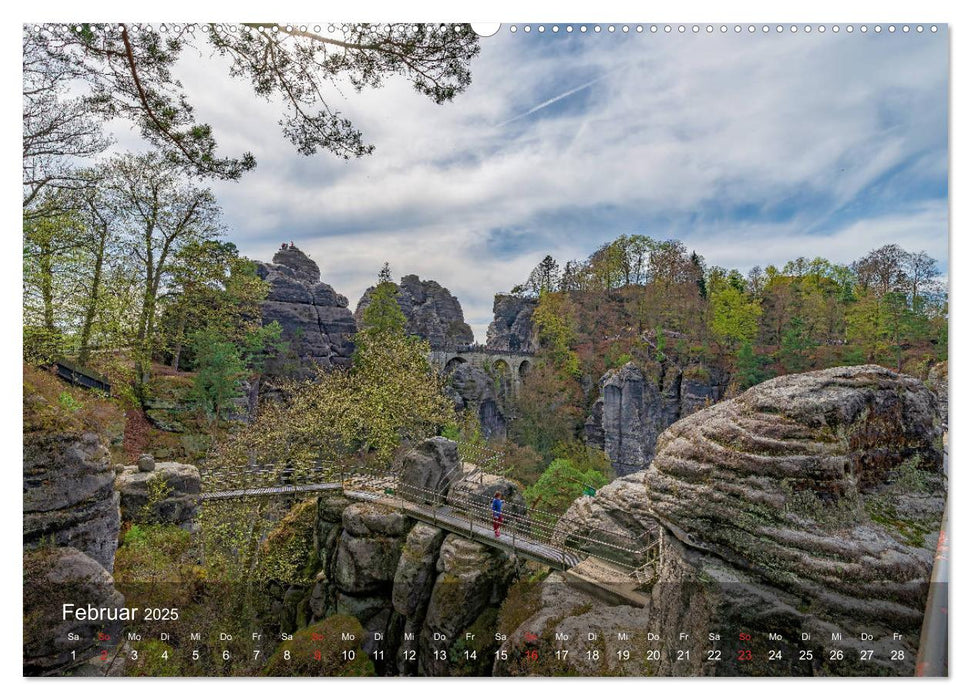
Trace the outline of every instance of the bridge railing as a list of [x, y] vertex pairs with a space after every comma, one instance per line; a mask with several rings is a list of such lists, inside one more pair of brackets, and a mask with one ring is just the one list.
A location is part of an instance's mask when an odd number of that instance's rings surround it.
[[318, 460], [306, 460], [275, 463], [240, 465], [213, 465], [200, 467], [200, 476], [203, 492], [216, 492], [234, 490], [259, 489], [268, 489], [276, 486], [299, 485], [337, 481], [338, 469], [331, 465], [324, 465]]
[[[523, 544], [533, 543], [548, 547], [547, 557], [559, 558], [566, 567], [568, 555], [573, 555], [578, 560], [591, 555], [629, 572], [634, 571], [650, 561], [650, 546], [645, 546], [644, 538], [637, 538], [576, 522], [575, 532], [566, 538], [559, 536], [564, 523], [574, 524], [553, 513], [523, 507], [506, 502], [500, 530], [510, 536], [515, 550], [517, 540]], [[450, 512], [468, 521], [471, 535], [476, 524], [491, 527], [494, 521], [490, 497], [452, 488], [441, 501], [442, 492], [409, 484], [403, 484], [396, 480], [393, 494], [414, 505], [424, 506], [433, 520], [437, 517], [437, 509], [446, 506]]]
[[[305, 488], [317, 484], [339, 484], [344, 491], [372, 492], [379, 497], [400, 499], [423, 511], [433, 523], [440, 517], [439, 512], [443, 507], [450, 513], [468, 521], [471, 536], [476, 525], [492, 526], [491, 496], [472, 489], [453, 488], [463, 480], [451, 478], [441, 479], [442, 488], [433, 489], [403, 482], [396, 472], [363, 467], [348, 468], [340, 465], [324, 465], [317, 461], [207, 468], [203, 472], [203, 491], [211, 495], [252, 491], [276, 494], [281, 487]], [[544, 555], [547, 559], [558, 559], [565, 568], [571, 559], [579, 560], [591, 556], [614, 565], [641, 582], [647, 579], [655, 561], [660, 557], [662, 543], [660, 529], [648, 530], [639, 536], [595, 526], [587, 522], [511, 502], [505, 502], [501, 529], [512, 541], [515, 550], [518, 541], [523, 544], [532, 543], [546, 548]]]
[[528, 357], [532, 357], [536, 354], [532, 351], [520, 350], [506, 350], [491, 348], [485, 345], [477, 344], [455, 346], [454, 352], [458, 354], [475, 353], [493, 355], [523, 356]]

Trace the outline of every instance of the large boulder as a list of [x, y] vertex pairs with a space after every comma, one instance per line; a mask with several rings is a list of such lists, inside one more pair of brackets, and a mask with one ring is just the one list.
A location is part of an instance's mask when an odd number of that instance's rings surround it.
[[492, 500], [497, 492], [504, 503], [502, 509], [505, 520], [503, 527], [508, 531], [514, 529], [518, 532], [529, 533], [531, 524], [527, 516], [527, 506], [519, 484], [502, 476], [473, 469], [464, 473], [448, 490], [448, 501], [463, 509], [471, 508], [481, 517], [490, 517]]
[[271, 286], [262, 307], [263, 324], [275, 321], [282, 327], [282, 339], [289, 343], [289, 351], [286, 355], [275, 358], [267, 365], [268, 372], [295, 372], [303, 376], [312, 376], [314, 364], [325, 369], [335, 366], [349, 366], [353, 348], [352, 338], [357, 328], [346, 297], [336, 293], [332, 287], [320, 281], [320, 273], [317, 264], [296, 247], [288, 246], [276, 252], [272, 263], [257, 263], [257, 274]]
[[423, 441], [409, 451], [403, 458], [398, 487], [404, 496], [412, 500], [430, 503], [443, 503], [448, 490], [452, 483], [461, 477], [461, 472], [457, 446], [455, 442], [442, 437], [433, 437]]
[[[861, 633], [873, 634], [880, 658], [870, 665], [784, 664], [784, 673], [908, 673], [912, 668], [946, 491], [938, 400], [919, 380], [876, 366], [843, 367], [776, 378], [678, 421], [659, 437], [656, 456], [648, 469], [614, 482], [595, 497], [578, 499], [563, 520], [580, 534], [592, 526], [637, 536], [659, 523], [666, 541], [651, 594], [652, 619], [662, 620], [666, 629], [745, 629], [764, 640], [769, 632], [782, 633], [790, 645], [807, 633], [813, 645], [821, 644], [837, 631], [858, 647]], [[889, 663], [890, 648], [905, 649], [907, 664]], [[725, 665], [724, 673], [747, 673], [745, 666]]]
[[138, 465], [125, 466], [115, 479], [115, 487], [120, 495], [121, 514], [124, 520], [133, 522], [160, 523], [174, 524], [191, 531], [197, 528], [196, 518], [201, 487], [200, 474], [196, 466], [170, 462], [154, 463], [154, 471], [141, 471]]
[[446, 533], [439, 528], [418, 522], [409, 533], [401, 553], [394, 579], [394, 585], [392, 593], [392, 603], [396, 611], [407, 618], [422, 620], [436, 576], [436, 566], [439, 556], [439, 552]]
[[[24, 676], [63, 674], [98, 654], [100, 648], [112, 648], [119, 643], [122, 625], [116, 611], [124, 606], [124, 597], [115, 589], [111, 574], [98, 562], [73, 547], [47, 547], [23, 553], [23, 618], [24, 622], [23, 667]], [[79, 607], [111, 610], [111, 620], [103, 619], [78, 620], [76, 615], [65, 615], [62, 606], [70, 602]], [[99, 641], [99, 633], [106, 636]]]
[[527, 298], [516, 295], [497, 294], [494, 298], [493, 312], [494, 318], [487, 330], [487, 345], [490, 349], [516, 353], [521, 352], [532, 353], [538, 350], [532, 320], [532, 316], [538, 303], [536, 299]]
[[[428, 342], [432, 350], [451, 350], [472, 344], [474, 340], [473, 332], [466, 322], [460, 302], [449, 290], [433, 280], [421, 280], [415, 275], [405, 275], [397, 286], [398, 293], [396, 299], [407, 321], [406, 330], [409, 334], [417, 335]], [[357, 306], [354, 316], [359, 325], [364, 312], [370, 304], [374, 288], [370, 286], [364, 293]]]
[[92, 432], [46, 433], [39, 432], [24, 432], [23, 455], [23, 539], [25, 548], [51, 544], [76, 548], [91, 557], [107, 570], [112, 571], [120, 526], [119, 497], [113, 488], [115, 473], [110, 464], [108, 451], [100, 437]]

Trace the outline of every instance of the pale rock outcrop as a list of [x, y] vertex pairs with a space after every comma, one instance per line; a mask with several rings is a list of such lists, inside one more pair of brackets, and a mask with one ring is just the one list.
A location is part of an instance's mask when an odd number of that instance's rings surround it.
[[[648, 469], [615, 481], [593, 497], [579, 498], [567, 513], [567, 521], [578, 533], [596, 527], [636, 536], [655, 524], [662, 526], [666, 544], [651, 593], [650, 617], [672, 630], [748, 630], [763, 641], [769, 632], [783, 633], [787, 650], [792, 653], [802, 632], [820, 645], [839, 630], [855, 649], [863, 632], [874, 635], [880, 658], [871, 665], [832, 665], [817, 652], [815, 664], [783, 663], [780, 673], [833, 673], [902, 672], [888, 661], [890, 648], [903, 648], [912, 665], [947, 486], [942, 464], [940, 415], [937, 397], [918, 380], [877, 366], [842, 367], [776, 378], [678, 421], [659, 437], [656, 456]], [[701, 673], [703, 668], [661, 666], [658, 673]], [[743, 664], [728, 664], [717, 673], [751, 673]], [[903, 634], [904, 640], [896, 643], [891, 634]]]

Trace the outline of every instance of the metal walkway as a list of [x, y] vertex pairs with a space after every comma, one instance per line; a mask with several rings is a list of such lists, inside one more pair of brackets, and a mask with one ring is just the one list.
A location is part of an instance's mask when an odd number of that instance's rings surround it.
[[397, 474], [357, 469], [349, 472], [324, 467], [318, 463], [306, 465], [225, 467], [202, 471], [204, 489], [199, 498], [207, 502], [251, 498], [299, 496], [338, 491], [351, 500], [378, 503], [405, 513], [410, 517], [480, 543], [572, 574], [573, 580], [604, 589], [614, 598], [633, 604], [643, 604], [645, 598], [636, 592], [637, 587], [652, 580], [662, 547], [660, 531], [646, 533], [640, 538], [590, 527], [588, 523], [572, 523], [561, 516], [507, 502], [498, 538], [493, 530], [491, 495], [483, 492], [483, 477], [494, 476], [477, 465], [460, 465], [440, 480], [445, 486], [439, 490], [423, 488], [400, 480]]

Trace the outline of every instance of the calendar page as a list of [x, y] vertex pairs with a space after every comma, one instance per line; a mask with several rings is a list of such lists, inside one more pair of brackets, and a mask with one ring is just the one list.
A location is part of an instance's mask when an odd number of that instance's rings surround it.
[[23, 676], [36, 677], [807, 677], [948, 676], [948, 25], [930, 23], [696, 23], [362, 24], [306, 20], [298, 23], [52, 23], [23, 25]]

